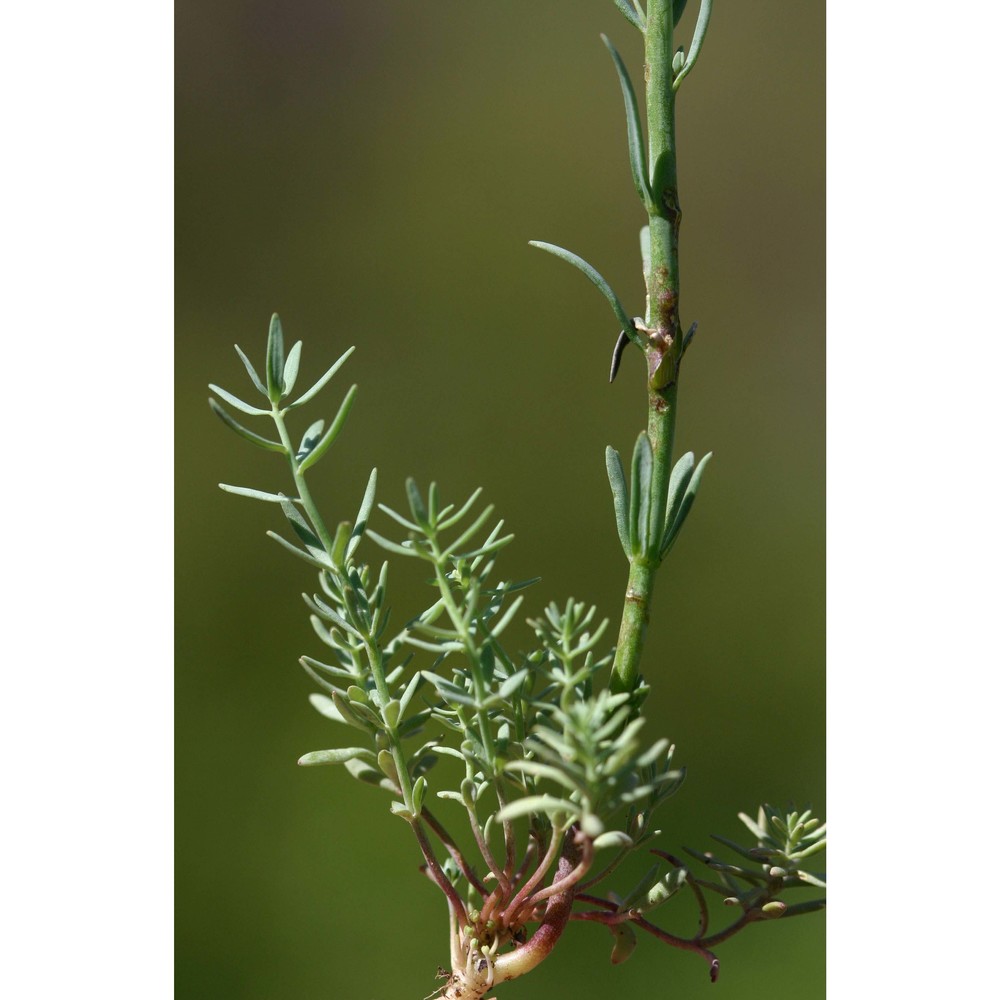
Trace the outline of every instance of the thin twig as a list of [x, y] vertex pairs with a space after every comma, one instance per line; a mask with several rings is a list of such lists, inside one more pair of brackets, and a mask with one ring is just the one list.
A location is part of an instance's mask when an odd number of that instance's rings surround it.
[[561, 834], [553, 826], [551, 839], [547, 851], [532, 875], [505, 909], [504, 923], [509, 925], [511, 917], [516, 916], [521, 909], [525, 900], [542, 880], [558, 853], [559, 846], [563, 839]]
[[438, 837], [460, 869], [466, 879], [484, 899], [489, 895], [489, 891], [478, 877], [450, 835], [443, 826], [425, 806], [421, 813], [421, 817]]
[[450, 906], [461, 919], [463, 925], [469, 921], [464, 904], [449, 880], [442, 870], [428, 842], [420, 819], [412, 820], [411, 825], [432, 877], [447, 898]]
[[480, 828], [477, 817], [472, 809], [468, 809], [470, 825], [479, 849], [484, 861], [487, 865], [505, 894], [509, 893], [511, 888], [509, 880], [497, 863], [493, 854]]

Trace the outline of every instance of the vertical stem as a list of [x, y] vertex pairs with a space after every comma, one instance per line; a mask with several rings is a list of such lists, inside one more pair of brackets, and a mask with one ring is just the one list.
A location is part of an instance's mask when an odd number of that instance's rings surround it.
[[677, 380], [682, 342], [678, 310], [679, 292], [678, 236], [681, 214], [678, 200], [675, 139], [675, 96], [673, 88], [673, 0], [648, 0], [645, 44], [647, 121], [649, 133], [649, 165], [655, 200], [649, 207], [650, 257], [647, 275], [646, 353], [648, 370], [648, 432], [653, 456], [651, 491], [652, 523], [656, 526], [650, 550], [632, 558], [611, 685], [614, 690], [632, 690], [637, 683], [655, 577], [660, 561], [659, 546], [664, 527], [676, 418]]

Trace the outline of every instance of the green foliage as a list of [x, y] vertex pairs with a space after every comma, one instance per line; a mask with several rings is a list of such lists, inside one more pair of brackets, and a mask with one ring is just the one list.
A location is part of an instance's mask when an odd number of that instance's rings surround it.
[[[551, 243], [532, 243], [578, 268], [606, 296], [621, 330], [612, 365], [612, 381], [625, 343], [632, 340], [648, 358], [649, 423], [636, 439], [628, 478], [618, 451], [608, 446], [605, 454], [617, 530], [630, 570], [618, 644], [606, 645], [607, 622], [583, 602], [551, 603], [527, 622], [536, 639], [530, 649], [513, 649], [506, 637], [534, 580], [507, 580], [497, 562], [513, 537], [476, 490], [461, 504], [444, 502], [434, 482], [425, 491], [407, 479], [405, 512], [376, 503], [377, 471], [372, 470], [355, 514], [328, 528], [309, 489], [307, 473], [330, 452], [345, 427], [358, 391], [351, 385], [331, 418], [313, 419], [293, 446], [288, 415], [317, 398], [353, 351], [349, 348], [312, 387], [293, 400], [303, 348], [300, 340], [286, 352], [279, 316], [270, 321], [262, 378], [242, 349], [236, 348], [253, 388], [267, 404], [259, 407], [214, 384], [210, 407], [230, 429], [254, 445], [285, 456], [295, 489], [288, 495], [220, 483], [226, 492], [279, 507], [287, 532], [267, 534], [317, 572], [316, 586], [302, 597], [325, 654], [299, 660], [321, 690], [309, 702], [331, 723], [331, 746], [302, 755], [301, 766], [341, 765], [351, 777], [389, 793], [389, 811], [409, 825], [425, 858], [425, 871], [446, 897], [450, 913], [452, 973], [443, 994], [449, 1000], [481, 998], [498, 983], [524, 975], [547, 956], [571, 919], [602, 922], [614, 936], [612, 963], [624, 962], [636, 947], [638, 929], [704, 957], [714, 980], [720, 966], [711, 948], [754, 921], [799, 915], [822, 907], [822, 899], [787, 904], [778, 897], [788, 889], [824, 889], [823, 877], [800, 866], [825, 847], [824, 828], [809, 814], [760, 808], [756, 820], [740, 815], [756, 842], [751, 847], [716, 837], [742, 859], [738, 865], [689, 849], [711, 874], [701, 878], [674, 856], [654, 847], [654, 816], [685, 780], [669, 739], [644, 740], [642, 705], [650, 688], [638, 673], [656, 570], [673, 547], [695, 501], [710, 453], [695, 464], [693, 452], [672, 463], [678, 365], [697, 325], [680, 337], [676, 250], [677, 224], [672, 101], [701, 49], [713, 5], [702, 0], [689, 56], [672, 52], [672, 29], [684, 12], [685, 0], [615, 0], [620, 12], [645, 35], [650, 70], [649, 157], [633, 86], [621, 57], [606, 37], [625, 101], [629, 159], [635, 185], [650, 217], [639, 236], [648, 296], [646, 317], [631, 318], [606, 280], [582, 258]], [[423, 563], [432, 590], [424, 603], [390, 629], [389, 560], [372, 560], [377, 552]], [[697, 935], [681, 939], [647, 920], [652, 911], [681, 895], [694, 899], [700, 917]], [[637, 851], [659, 858], [625, 893], [591, 894]], [[734, 924], [710, 935], [706, 890], [743, 911]], [[249, 430], [221, 404], [253, 419], [269, 418], [277, 439]], [[467, 825], [479, 858], [462, 850], [446, 823]]]

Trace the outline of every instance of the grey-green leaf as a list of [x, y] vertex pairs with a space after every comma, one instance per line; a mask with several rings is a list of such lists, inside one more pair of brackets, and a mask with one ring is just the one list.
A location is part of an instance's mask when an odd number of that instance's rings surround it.
[[314, 398], [330, 380], [356, 348], [352, 346], [346, 350], [343, 354], [312, 387], [296, 400], [285, 407], [286, 411], [300, 406]]
[[687, 4], [687, 0], [674, 0], [673, 5], [673, 18], [675, 27], [679, 22], [685, 10]]
[[712, 456], [711, 451], [704, 456], [695, 469], [688, 483], [676, 514], [664, 538], [661, 549], [661, 556], [665, 556], [671, 549], [695, 500], [704, 470]]
[[322, 543], [301, 514], [286, 496], [280, 502], [283, 513], [295, 532], [314, 558], [325, 559], [327, 554]]
[[560, 258], [578, 268], [603, 294], [611, 306], [620, 325], [634, 342], [640, 343], [631, 318], [627, 314], [622, 304], [613, 290], [608, 283], [599, 272], [579, 256], [559, 246], [540, 241], [529, 241], [530, 245], [546, 251]]
[[640, 18], [640, 12], [635, 8], [630, 0], [615, 0], [615, 4], [626, 19], [641, 32], [645, 32], [645, 17]]
[[664, 531], [669, 532], [672, 523], [675, 518], [682, 499], [688, 486], [694, 470], [694, 456], [693, 452], [687, 452], [679, 459], [672, 470], [669, 482]]
[[285, 454], [285, 448], [281, 443], [261, 436], [249, 430], [239, 423], [218, 403], [210, 397], [209, 405], [219, 418], [234, 431], [252, 443], [263, 449]]
[[344, 763], [349, 760], [360, 760], [372, 766], [376, 764], [377, 757], [370, 749], [355, 747], [348, 747], [317, 751], [305, 754], [297, 761], [300, 766], [308, 766]]
[[247, 356], [238, 345], [234, 345], [236, 351], [243, 363], [252, 382], [261, 394], [267, 397], [267, 391], [265, 386], [259, 375]]
[[293, 554], [319, 569], [333, 569], [332, 564], [326, 559], [320, 559], [300, 549], [286, 539], [271, 530], [265, 533]]
[[699, 11], [692, 38], [690, 50], [683, 67], [674, 79], [673, 88], [676, 93], [684, 79], [693, 68], [699, 56], [707, 31], [712, 11], [712, 0], [701, 0]]
[[257, 416], [268, 415], [270, 411], [256, 407], [247, 403], [229, 392], [214, 384], [209, 384], [209, 388], [225, 401], [236, 408], [249, 415]]
[[546, 795], [536, 795], [521, 798], [509, 803], [499, 810], [496, 817], [501, 821], [539, 813], [551, 814], [557, 812], [564, 812], [572, 816], [578, 815], [580, 811], [580, 806], [570, 801]]
[[283, 369], [282, 384], [282, 395], [287, 396], [292, 392], [298, 375], [302, 348], [302, 341], [298, 341], [293, 346], [289, 352]]
[[338, 412], [326, 433], [299, 465], [299, 471], [304, 472], [316, 463], [335, 441], [345, 424], [357, 393], [357, 385], [352, 385], [345, 397]]
[[629, 528], [629, 538], [633, 555], [650, 554], [650, 516], [652, 485], [652, 467], [653, 463], [652, 450], [647, 433], [643, 431], [638, 435], [632, 459]]
[[409, 506], [413, 517], [417, 524], [423, 528], [429, 527], [429, 521], [427, 511], [422, 497], [415, 481], [411, 476], [406, 479], [405, 486]]
[[259, 500], [277, 503], [288, 500], [288, 498], [282, 494], [275, 494], [244, 487], [233, 486], [220, 483], [219, 487], [224, 491], [231, 494]]
[[608, 37], [602, 34], [602, 39], [613, 59], [619, 78], [625, 104], [627, 124], [627, 140], [630, 165], [636, 190], [643, 202], [648, 205], [652, 205], [652, 193], [649, 185], [646, 154], [636, 95], [625, 65], [616, 49]]
[[377, 480], [377, 469], [372, 469], [366, 489], [347, 547], [346, 553], [349, 558], [356, 549], [364, 535], [374, 502]]
[[279, 402], [282, 396], [283, 375], [285, 360], [284, 352], [283, 333], [279, 317], [277, 313], [272, 315], [268, 333], [266, 363], [266, 378], [268, 394], [268, 398], [275, 403]]
[[612, 491], [616, 523], [619, 537], [626, 556], [631, 554], [629, 527], [629, 505], [628, 492], [624, 470], [619, 453], [611, 446], [606, 447], [606, 464], [609, 481]]

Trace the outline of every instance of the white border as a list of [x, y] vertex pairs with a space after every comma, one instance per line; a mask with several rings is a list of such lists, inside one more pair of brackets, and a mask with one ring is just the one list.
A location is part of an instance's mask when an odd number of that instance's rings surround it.
[[829, 997], [904, 995], [987, 995], [992, 975], [985, 937], [991, 918], [989, 865], [995, 776], [987, 768], [996, 721], [997, 487], [997, 208], [997, 6], [983, 2], [955, 5], [913, 0], [867, 0], [858, 4], [828, 3], [828, 451], [830, 864]]
[[162, 3], [106, 2], [14, 4], [4, 14], [4, 56], [0, 63], [4, 144], [0, 238], [4, 285], [5, 532], [0, 750], [3, 770], [3, 954], [0, 993], [12, 997], [49, 997], [94, 992], [107, 999], [172, 996], [172, 402], [172, 6]]

